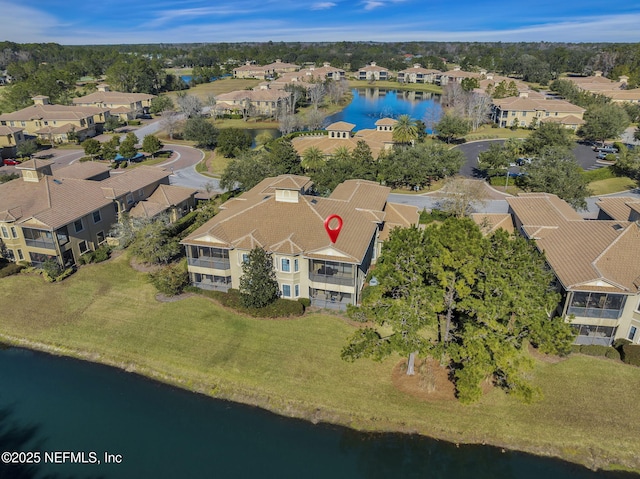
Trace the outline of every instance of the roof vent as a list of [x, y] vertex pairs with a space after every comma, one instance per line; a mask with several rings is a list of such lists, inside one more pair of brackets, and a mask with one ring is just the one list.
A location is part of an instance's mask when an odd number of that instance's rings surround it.
[[614, 230], [619, 231], [625, 228], [622, 225], [618, 224], [614, 224], [613, 227]]
[[317, 200], [315, 199], [313, 199], [309, 202], [314, 205], [318, 204], [317, 203]]
[[61, 183], [63, 182], [58, 179], [53, 179], [53, 182], [59, 185], [63, 184]]

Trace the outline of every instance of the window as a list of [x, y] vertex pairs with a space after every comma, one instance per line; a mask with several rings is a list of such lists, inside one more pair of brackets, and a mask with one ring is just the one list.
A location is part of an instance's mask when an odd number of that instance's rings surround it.
[[1, 227], [2, 232], [2, 236], [6, 238], [10, 238], [9, 237], [8, 229], [4, 226]]
[[127, 205], [128, 204], [132, 204], [134, 202], [133, 195], [130, 193], [129, 192], [126, 196]]
[[99, 210], [93, 212], [93, 220], [94, 224], [100, 222], [102, 218], [101, 219], [101, 214]]
[[84, 228], [83, 227], [82, 219], [80, 219], [74, 222], [74, 228], [76, 233], [77, 233], [81, 232]]
[[17, 249], [18, 256], [19, 260], [24, 260], [24, 256], [22, 251], [21, 249]]
[[83, 254], [87, 252], [88, 251], [88, 247], [87, 242], [83, 240], [83, 241], [80, 242], [78, 246], [79, 246], [80, 253]]
[[97, 243], [100, 244], [102, 244], [105, 240], [105, 236], [104, 231], [101, 231], [96, 234]]
[[144, 195], [144, 191], [143, 189], [139, 189], [138, 191], [138, 195], [141, 199]]
[[299, 297], [300, 295], [300, 289], [299, 284], [295, 284], [294, 287], [294, 297]]
[[631, 326], [628, 334], [627, 339], [631, 341], [634, 341], [637, 330], [638, 329], [634, 326]]
[[59, 245], [65, 245], [69, 240], [67, 227], [65, 226], [56, 231], [56, 234]]
[[17, 231], [15, 227], [11, 227], [11, 232], [12, 238], [18, 238], [18, 236]]
[[299, 259], [295, 258], [294, 261], [294, 272], [298, 272], [299, 270]]
[[249, 260], [248, 255], [247, 253], [243, 253], [242, 256], [242, 263], [248, 263]]
[[290, 260], [286, 258], [282, 258], [281, 263], [281, 271], [286, 272], [290, 272]]
[[283, 285], [282, 286], [282, 296], [285, 297], [291, 297], [291, 286], [286, 284], [285, 284]]

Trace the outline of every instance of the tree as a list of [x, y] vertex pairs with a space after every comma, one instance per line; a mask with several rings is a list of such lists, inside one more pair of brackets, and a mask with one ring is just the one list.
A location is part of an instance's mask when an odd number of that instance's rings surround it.
[[527, 191], [544, 192], [551, 193], [556, 195], [578, 209], [585, 209], [587, 205], [585, 198], [591, 194], [581, 169], [572, 153], [562, 147], [547, 147], [540, 154], [529, 163], [522, 167], [523, 175], [518, 178], [518, 184]]
[[221, 189], [232, 190], [238, 189], [246, 191], [256, 185], [265, 178], [274, 175], [273, 167], [268, 160], [267, 153], [263, 150], [259, 151], [247, 151], [243, 152], [237, 157], [231, 160], [226, 167], [222, 175], [220, 182]]
[[325, 155], [321, 150], [314, 146], [312, 146], [303, 152], [301, 163], [301, 165], [305, 171], [313, 170], [313, 171], [318, 169], [325, 163], [326, 159]]
[[84, 150], [85, 154], [90, 156], [93, 160], [98, 154], [99, 156], [102, 146], [99, 141], [92, 138], [89, 138], [83, 141], [81, 145]]
[[108, 132], [112, 132], [117, 128], [120, 126], [120, 121], [118, 117], [116, 116], [109, 116], [105, 121], [104, 126], [104, 130]]
[[523, 147], [524, 151], [530, 156], [536, 156], [545, 148], [551, 146], [569, 150], [573, 145], [573, 141], [570, 136], [570, 131], [559, 124], [543, 122], [524, 142]]
[[188, 118], [184, 125], [183, 134], [186, 140], [194, 141], [196, 143], [196, 147], [208, 149], [213, 149], [217, 144], [218, 131], [215, 126], [204, 118], [197, 116], [196, 117]]
[[461, 85], [463, 90], [469, 92], [475, 89], [480, 87], [478, 79], [473, 77], [462, 78]]
[[291, 113], [292, 114], [286, 114], [280, 117], [278, 128], [283, 135], [287, 135], [295, 131], [299, 128], [299, 120], [297, 116]]
[[188, 118], [200, 117], [203, 107], [202, 100], [194, 95], [190, 95], [180, 92], [177, 96], [177, 101], [179, 110]]
[[162, 143], [155, 135], [145, 135], [141, 146], [143, 151], [152, 155], [152, 157], [155, 157], [155, 154], [162, 149], [164, 145]]
[[118, 148], [120, 144], [120, 135], [113, 135], [110, 140], [106, 142], [101, 145], [101, 156], [104, 160], [113, 161], [116, 157], [118, 152]]
[[173, 101], [170, 96], [165, 95], [161, 95], [152, 99], [149, 111], [153, 114], [159, 114], [165, 111], [170, 110], [174, 110], [175, 106]]
[[26, 157], [30, 158], [33, 154], [37, 152], [38, 148], [37, 144], [35, 140], [27, 140], [17, 145], [17, 155], [20, 157]]
[[307, 126], [308, 126], [309, 130], [319, 130], [324, 123], [325, 119], [325, 115], [321, 111], [316, 109], [311, 109], [307, 114], [305, 118]]
[[137, 137], [131, 132], [129, 132], [124, 139], [120, 144], [118, 151], [120, 155], [124, 158], [128, 160], [136, 156], [138, 151], [136, 147]]
[[[379, 285], [369, 288], [368, 294], [363, 296], [361, 308], [349, 308], [348, 313], [351, 318], [364, 323], [371, 320], [377, 327], [367, 326], [357, 330], [351, 337], [341, 353], [343, 359], [350, 361], [365, 357], [381, 360], [395, 352], [408, 357], [407, 375], [414, 375], [413, 366], [416, 354], [427, 352], [430, 345], [424, 330], [434, 327], [437, 321], [431, 294], [424, 286], [424, 277], [428, 268], [426, 254], [415, 254], [425, 248], [425, 235], [418, 229], [413, 227], [404, 229], [395, 228], [382, 248], [382, 254], [376, 266], [375, 275]], [[390, 333], [381, 334], [381, 329], [390, 330]]]
[[135, 236], [130, 248], [132, 254], [138, 258], [141, 262], [149, 264], [168, 264], [181, 253], [181, 247], [177, 238], [173, 237], [168, 217], [163, 216], [143, 225], [135, 232]]
[[446, 139], [448, 144], [453, 139], [457, 137], [461, 137], [469, 133], [471, 129], [471, 126], [469, 121], [459, 116], [449, 113], [445, 113], [435, 127], [438, 135], [439, 136]]
[[311, 103], [314, 109], [318, 109], [319, 104], [323, 99], [326, 93], [325, 87], [323, 83], [313, 83], [308, 89], [308, 96]]
[[483, 237], [477, 225], [467, 218], [448, 218], [443, 223], [431, 225], [422, 231], [416, 228], [394, 229], [384, 244], [375, 272], [378, 285], [363, 291], [361, 307], [349, 307], [348, 314], [355, 320], [372, 324], [356, 331], [342, 351], [341, 358], [352, 361], [364, 357], [380, 360], [395, 352], [409, 357], [408, 374], [416, 354], [434, 357], [453, 371], [453, 379], [461, 402], [471, 402], [478, 399], [481, 391], [480, 384], [487, 379], [493, 379], [495, 384], [525, 400], [532, 400], [538, 393], [525, 376], [530, 365], [525, 354], [525, 345], [530, 342], [545, 352], [567, 353], [573, 338], [570, 327], [562, 318], [552, 316], [559, 299], [552, 287], [553, 278], [542, 257], [529, 242], [520, 237], [513, 238], [502, 230], [489, 237]]
[[300, 164], [300, 158], [297, 152], [293, 146], [291, 140], [287, 138], [280, 138], [269, 144], [268, 159], [272, 169], [276, 175], [285, 174], [302, 174], [302, 168]]
[[624, 109], [612, 103], [589, 107], [584, 115], [585, 124], [580, 129], [580, 135], [589, 140], [595, 140], [603, 142], [610, 137], [614, 139], [620, 136], [629, 125], [630, 121], [628, 116]]
[[467, 216], [474, 212], [477, 205], [483, 205], [487, 198], [484, 182], [480, 181], [461, 178], [449, 178], [441, 190], [443, 197], [437, 204], [439, 209], [455, 217], [462, 217]]
[[189, 277], [185, 262], [179, 262], [165, 266], [159, 270], [150, 272], [149, 277], [150, 282], [162, 293], [168, 296], [172, 296], [180, 294], [189, 283]]
[[478, 163], [480, 168], [484, 170], [489, 177], [496, 176], [504, 174], [508, 174], [508, 167], [513, 164], [523, 151], [524, 146], [523, 142], [518, 139], [507, 139], [504, 143], [498, 142], [492, 142], [487, 150], [480, 153], [478, 157]]
[[176, 130], [181, 118], [180, 114], [172, 110], [162, 110], [162, 119], [160, 122], [161, 127], [166, 131], [169, 136], [170, 140], [173, 140], [173, 136]]
[[407, 145], [413, 143], [418, 137], [418, 129], [415, 120], [408, 115], [402, 115], [398, 117], [397, 121], [393, 127], [392, 136], [393, 141], [401, 145]]
[[263, 131], [257, 135], [255, 139], [256, 145], [257, 147], [261, 147], [266, 145], [273, 140], [273, 136], [270, 132], [266, 131]]
[[251, 147], [252, 141], [251, 135], [246, 130], [232, 127], [233, 128], [225, 128], [221, 130], [218, 135], [217, 151], [228, 158], [232, 158], [241, 152], [247, 150]]
[[247, 259], [242, 265], [242, 269], [243, 273], [240, 279], [239, 289], [242, 303], [244, 307], [251, 308], [261, 308], [266, 306], [276, 300], [279, 295], [279, 288], [274, 269], [272, 256], [259, 246], [248, 252]]

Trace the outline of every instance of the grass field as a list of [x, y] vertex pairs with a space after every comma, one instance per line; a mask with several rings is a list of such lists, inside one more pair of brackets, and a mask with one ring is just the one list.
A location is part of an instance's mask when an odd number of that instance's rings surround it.
[[195, 296], [173, 302], [158, 302], [144, 274], [130, 268], [126, 254], [106, 263], [86, 266], [60, 284], [45, 283], [40, 276], [24, 274], [2, 279], [0, 294], [0, 340], [102, 362], [209, 395], [260, 406], [288, 416], [338, 423], [366, 430], [391, 430], [419, 433], [456, 442], [481, 442], [540, 454], [557, 456], [593, 467], [619, 467], [640, 469], [639, 442], [640, 424], [633, 420], [640, 391], [640, 369], [609, 360], [577, 355], [561, 362], [537, 360], [532, 380], [543, 388], [545, 400], [528, 406], [495, 389], [475, 405], [463, 406], [453, 400], [427, 401], [399, 392], [392, 383], [391, 371], [401, 358], [395, 356], [381, 363], [365, 360], [350, 364], [340, 360], [340, 350], [355, 327], [338, 315], [314, 313], [290, 320], [256, 320], [233, 313], [204, 298]]
[[603, 195], [630, 190], [638, 187], [638, 183], [627, 177], [617, 177], [591, 182], [588, 186], [594, 196]]

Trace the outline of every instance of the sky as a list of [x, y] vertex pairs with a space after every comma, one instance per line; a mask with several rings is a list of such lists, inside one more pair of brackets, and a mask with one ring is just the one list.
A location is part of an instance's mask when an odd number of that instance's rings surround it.
[[640, 42], [640, 0], [609, 1], [597, 0], [544, 0], [530, 1], [508, 0], [361, 0], [117, 0], [102, 1], [72, 0], [0, 0], [0, 40], [21, 43], [53, 42], [65, 45], [221, 42], [312, 41], [398, 41], [607, 42]]

